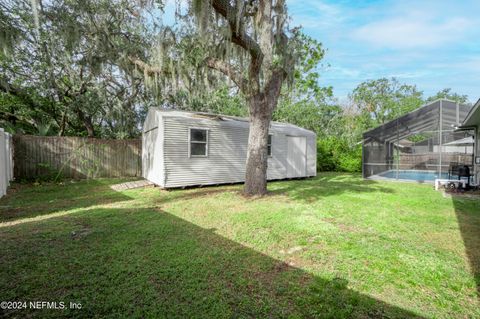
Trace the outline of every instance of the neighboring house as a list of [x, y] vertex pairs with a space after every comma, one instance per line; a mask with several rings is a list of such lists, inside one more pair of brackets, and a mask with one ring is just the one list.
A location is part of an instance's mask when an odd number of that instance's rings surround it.
[[470, 130], [474, 130], [474, 170], [473, 174], [475, 177], [475, 182], [480, 185], [480, 99], [477, 102], [465, 118], [465, 119], [459, 129]]
[[[143, 129], [142, 164], [142, 176], [163, 188], [243, 182], [245, 178], [249, 124], [247, 119], [228, 116], [168, 110], [162, 110], [158, 108], [151, 108], [148, 112]], [[272, 122], [269, 133], [267, 178], [270, 180], [316, 176], [316, 133], [290, 124]]]

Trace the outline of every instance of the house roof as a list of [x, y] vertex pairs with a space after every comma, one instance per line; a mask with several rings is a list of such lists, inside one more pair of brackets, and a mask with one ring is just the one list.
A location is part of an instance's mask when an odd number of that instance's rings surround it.
[[[201, 112], [183, 111], [167, 109], [163, 109], [158, 107], [156, 107], [149, 109], [156, 112], [163, 117], [176, 117], [194, 119], [199, 120], [222, 121], [234, 125], [245, 127], [249, 127], [249, 119], [247, 118], [226, 115]], [[313, 131], [288, 123], [272, 121], [271, 123], [271, 127], [281, 129], [291, 129], [296, 131], [301, 132], [307, 135], [316, 135]]]
[[480, 98], [467, 115], [460, 128], [480, 127]]

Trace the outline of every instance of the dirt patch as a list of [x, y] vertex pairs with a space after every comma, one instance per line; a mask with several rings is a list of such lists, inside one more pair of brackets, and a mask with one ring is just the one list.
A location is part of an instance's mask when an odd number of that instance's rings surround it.
[[72, 231], [70, 234], [71, 238], [74, 240], [79, 240], [86, 237], [87, 236], [93, 232], [92, 228], [85, 220], [83, 221], [80, 220], [76, 222], [76, 224], [78, 227], [77, 229]]
[[358, 231], [357, 227], [350, 225], [339, 223], [335, 225], [340, 229], [345, 232], [356, 232]]
[[19, 207], [15, 208], [11, 208], [11, 206], [0, 206], [0, 220], [4, 220], [2, 221], [13, 219], [19, 216], [24, 209], [23, 209]]
[[278, 252], [281, 254], [283, 254], [290, 255], [303, 250], [304, 248], [300, 246], [294, 246], [296, 247], [292, 247], [288, 249], [284, 250], [283, 249]]
[[451, 251], [459, 255], [463, 255], [464, 250], [464, 246], [459, 244], [463, 240], [455, 236], [460, 236], [457, 229], [451, 229], [453, 230], [439, 231], [433, 231], [425, 232], [420, 235], [424, 241], [429, 243], [434, 246]]
[[223, 188], [205, 188], [207, 189], [195, 190], [191, 191], [187, 190], [175, 194], [170, 198], [165, 199], [165, 198], [157, 200], [160, 202], [167, 201], [175, 202], [179, 201], [183, 201], [202, 198], [213, 197], [219, 194], [230, 192], [229, 193], [237, 194], [241, 192], [235, 190]]
[[334, 218], [322, 218], [322, 220], [331, 224], [335, 226], [339, 229], [345, 232], [357, 232], [361, 230], [357, 227], [352, 225], [345, 224], [340, 222]]
[[81, 228], [83, 229], [76, 230], [71, 232], [71, 238], [74, 240], [79, 240], [87, 236], [92, 233], [92, 230], [89, 228]]

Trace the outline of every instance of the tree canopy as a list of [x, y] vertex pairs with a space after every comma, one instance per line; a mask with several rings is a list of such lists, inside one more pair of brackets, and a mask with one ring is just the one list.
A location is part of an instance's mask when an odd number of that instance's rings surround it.
[[214, 1], [176, 1], [177, 8], [173, 24], [163, 23], [164, 1], [91, 0], [82, 1], [64, 0], [45, 1], [37, 0], [0, 0], [0, 126], [11, 132], [41, 135], [68, 135], [113, 138], [139, 137], [142, 123], [148, 108], [154, 106], [249, 117], [258, 131], [250, 142], [257, 146], [251, 150], [258, 163], [266, 157], [266, 138], [269, 120], [288, 122], [316, 131], [319, 139], [319, 150], [333, 161], [323, 160], [330, 166], [340, 163], [341, 169], [358, 169], [359, 147], [362, 132], [413, 110], [428, 102], [441, 98], [468, 104], [468, 97], [446, 88], [428, 97], [414, 85], [392, 78], [369, 79], [360, 84], [341, 103], [334, 95], [334, 87], [320, 85], [325, 49], [321, 42], [304, 34], [301, 28], [291, 25], [286, 4], [284, 0]]
[[459, 94], [454, 92], [453, 93], [451, 88], [445, 88], [434, 95], [426, 99], [426, 102], [431, 102], [440, 99], [446, 99], [454, 101], [463, 104], [470, 104], [469, 100], [467, 95]]
[[390, 79], [386, 78], [382, 78], [377, 80], [370, 80], [362, 83], [355, 88], [351, 94], [351, 98], [361, 115], [363, 115], [367, 126], [382, 124], [395, 118], [401, 115], [409, 112], [421, 106], [424, 102], [422, 98], [422, 92], [418, 91], [415, 85], [402, 84], [395, 78]]
[[103, 135], [115, 137], [135, 136], [139, 122], [139, 110], [149, 106], [149, 95], [144, 88], [142, 75], [136, 74], [134, 67], [126, 58], [130, 55], [145, 55], [149, 47], [149, 31], [144, 26], [144, 19], [136, 18], [134, 12], [142, 9], [126, 1], [48, 1], [1, 1], [1, 15], [6, 18], [2, 23], [2, 34], [8, 41], [2, 42], [2, 52], [0, 56], [0, 85], [1, 99], [7, 102], [0, 104], [0, 115], [2, 119], [7, 120], [20, 130], [27, 133], [76, 134], [95, 136]]

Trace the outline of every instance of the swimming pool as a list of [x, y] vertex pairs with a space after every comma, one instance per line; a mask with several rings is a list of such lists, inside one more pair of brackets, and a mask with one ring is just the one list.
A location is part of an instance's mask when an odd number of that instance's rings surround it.
[[435, 171], [410, 170], [400, 170], [398, 171], [394, 170], [390, 170], [374, 176], [371, 176], [371, 178], [384, 179], [389, 179], [408, 180], [422, 182], [433, 182], [439, 178], [448, 178], [448, 173], [443, 171], [441, 175]]

